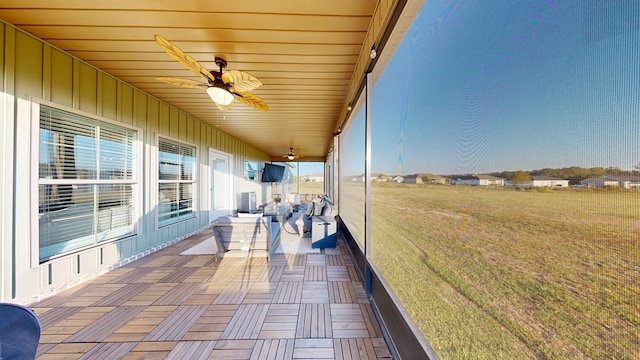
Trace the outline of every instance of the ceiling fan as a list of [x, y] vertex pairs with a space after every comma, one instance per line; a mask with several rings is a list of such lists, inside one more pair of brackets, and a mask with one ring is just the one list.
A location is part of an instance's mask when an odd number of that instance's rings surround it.
[[169, 77], [158, 77], [157, 80], [170, 84], [189, 88], [204, 89], [221, 111], [224, 111], [232, 109], [236, 100], [246, 105], [262, 111], [268, 111], [268, 107], [265, 101], [250, 92], [262, 85], [261, 81], [248, 73], [236, 70], [222, 71], [227, 65], [226, 60], [220, 57], [215, 57], [214, 61], [219, 67], [219, 71], [212, 70], [210, 71], [205, 68], [190, 56], [166, 39], [158, 35], [155, 35], [155, 40], [163, 49], [168, 54], [180, 63], [196, 74], [207, 79], [207, 83], [197, 81], [189, 79]]
[[295, 153], [293, 147], [290, 147], [290, 152], [289, 150], [288, 154], [282, 156], [282, 157], [288, 159], [286, 160], [292, 161], [297, 159], [303, 156], [303, 155]]

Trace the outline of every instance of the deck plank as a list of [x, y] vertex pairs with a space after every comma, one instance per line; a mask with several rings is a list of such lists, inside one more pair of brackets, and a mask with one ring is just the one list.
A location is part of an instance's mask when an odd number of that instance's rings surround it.
[[331, 315], [333, 331], [333, 338], [350, 338], [369, 337], [369, 333], [361, 310], [359, 304], [330, 304], [331, 308]]
[[237, 340], [244, 339], [257, 339], [261, 328], [269, 308], [269, 304], [242, 304], [238, 309], [222, 334], [220, 339], [233, 339]]
[[268, 339], [295, 338], [298, 318], [300, 308], [300, 304], [271, 304], [265, 318], [260, 332], [258, 336], [261, 339]]
[[272, 302], [275, 303], [299, 303], [302, 295], [303, 282], [287, 281], [281, 281], [278, 285], [274, 294]]
[[[128, 301], [131, 298], [145, 291], [151, 284], [129, 283], [131, 284], [122, 284], [122, 286], [118, 288], [111, 288], [103, 289], [108, 291], [101, 299], [93, 304], [95, 306], [117, 306], [122, 305]], [[100, 288], [101, 290], [110, 285], [106, 285]]]
[[301, 300], [299, 301], [302, 303], [330, 303], [330, 295], [328, 286], [328, 282], [317, 282], [307, 282], [303, 283]]
[[345, 266], [344, 258], [340, 255], [331, 254], [327, 254], [326, 256], [325, 254], [325, 264], [328, 266]]
[[249, 289], [249, 285], [244, 283], [238, 283], [230, 282], [212, 303], [217, 304], [241, 304], [245, 297], [248, 293]]
[[43, 330], [37, 354], [37, 359], [93, 358], [152, 359], [296, 359], [319, 358], [354, 359], [383, 359], [391, 356], [349, 252], [340, 238], [336, 249], [323, 249], [317, 254], [278, 254], [269, 259], [243, 256], [223, 256], [218, 262], [210, 255], [179, 255], [201, 242], [205, 235], [199, 234], [137, 260], [86, 283], [31, 305], [41, 320]]
[[333, 282], [329, 282], [329, 299], [331, 303], [357, 303], [358, 299], [354, 290], [351, 282], [343, 281], [335, 281]]
[[294, 342], [293, 339], [269, 339], [265, 340], [259, 340], [254, 348], [250, 360], [288, 360], [293, 359]]
[[144, 338], [145, 341], [162, 341], [181, 340], [183, 336], [187, 333], [190, 328], [206, 310], [206, 306], [180, 306], [168, 316], [147, 335]]
[[47, 329], [61, 321], [70, 317], [83, 309], [82, 307], [56, 307], [54, 308], [48, 309], [47, 308], [45, 312], [37, 314], [41, 323], [41, 327], [42, 331], [46, 331]]
[[295, 359], [335, 359], [333, 339], [296, 339], [293, 357]]
[[152, 304], [154, 305], [181, 305], [188, 297], [200, 287], [200, 284], [187, 282], [178, 284], [170, 283], [171, 287], [161, 296]]
[[185, 266], [178, 268], [170, 273], [166, 276], [157, 282], [164, 283], [181, 283], [187, 281], [192, 274], [198, 270], [197, 268], [189, 266]]
[[108, 359], [119, 359], [123, 357], [127, 354], [136, 346], [136, 342], [127, 342], [123, 343], [102, 343], [98, 344], [78, 359], [81, 360], [93, 360]]
[[349, 273], [346, 266], [327, 266], [327, 280], [330, 281], [351, 281], [349, 274]]
[[308, 265], [305, 267], [305, 271], [303, 280], [306, 281], [327, 281], [326, 268], [324, 265], [318, 265], [312, 266]]
[[181, 360], [185, 359], [196, 360], [207, 360], [209, 357], [216, 343], [215, 341], [188, 341], [184, 342], [178, 342], [177, 344], [167, 356], [165, 360]]
[[143, 310], [143, 307], [117, 307], [103, 316], [91, 322], [81, 330], [64, 341], [67, 342], [100, 342], [104, 340], [116, 330], [125, 324]]
[[305, 267], [304, 265], [296, 265], [288, 267], [287, 267], [283, 269], [283, 273], [281, 274], [280, 279], [282, 281], [304, 281]]
[[296, 338], [331, 338], [333, 333], [332, 326], [331, 317], [329, 304], [302, 304], [300, 308], [300, 312], [297, 325]]

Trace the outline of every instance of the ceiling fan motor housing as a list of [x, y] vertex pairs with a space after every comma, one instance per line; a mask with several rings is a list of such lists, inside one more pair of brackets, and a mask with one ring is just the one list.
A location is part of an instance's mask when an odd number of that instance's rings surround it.
[[218, 65], [220, 69], [220, 73], [222, 73], [223, 68], [226, 68], [227, 66], [227, 61], [223, 58], [219, 57], [215, 57], [214, 60], [214, 62]]
[[210, 71], [210, 73], [214, 76], [215, 80], [208, 79], [209, 85], [227, 90], [228, 87], [221, 78], [221, 73], [216, 71]]

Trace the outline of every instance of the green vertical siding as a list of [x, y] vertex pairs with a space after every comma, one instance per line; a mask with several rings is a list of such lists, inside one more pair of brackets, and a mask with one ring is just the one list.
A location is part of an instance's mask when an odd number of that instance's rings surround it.
[[144, 128], [146, 126], [146, 122], [151, 119], [147, 115], [148, 108], [147, 103], [149, 96], [139, 90], [135, 90], [134, 95], [134, 108], [135, 112], [134, 117], [134, 125], [138, 127]]
[[95, 68], [91, 67], [84, 63], [76, 62], [78, 64], [79, 82], [78, 91], [79, 109], [88, 113], [97, 114], [97, 94], [98, 90], [97, 85], [97, 71]]
[[70, 107], [73, 106], [73, 59], [67, 55], [53, 48], [50, 52], [51, 55], [50, 60], [51, 61], [48, 67], [50, 74], [50, 82], [48, 85], [50, 96], [46, 97], [45, 98], [59, 104]]
[[165, 132], [168, 130], [167, 135], [177, 138], [179, 137], [179, 114], [178, 110], [174, 108], [170, 108], [169, 111], [169, 125], [168, 129], [167, 129], [161, 128], [160, 130]]
[[16, 32], [15, 44], [15, 97], [25, 99], [29, 95], [38, 97], [42, 97], [43, 89], [43, 85], [42, 81], [43, 75], [43, 66], [42, 62], [43, 52], [43, 44], [37, 40], [21, 32]]
[[118, 100], [117, 106], [118, 110], [118, 115], [117, 119], [122, 122], [126, 124], [133, 125], [133, 111], [134, 113], [133, 104], [133, 88], [130, 86], [119, 81], [118, 86], [119, 89], [117, 98]]
[[117, 119], [117, 103], [118, 91], [117, 80], [105, 74], [101, 74], [101, 80], [102, 85], [100, 95], [101, 93], [100, 103], [101, 101], [101, 107], [99, 115], [109, 119]]

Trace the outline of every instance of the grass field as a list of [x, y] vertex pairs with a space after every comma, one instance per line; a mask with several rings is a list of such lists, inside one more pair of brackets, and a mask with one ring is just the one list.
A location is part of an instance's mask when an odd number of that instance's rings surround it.
[[302, 180], [298, 181], [297, 177], [294, 177], [294, 192], [301, 194], [324, 194], [325, 192], [324, 185], [324, 181], [304, 181]]
[[387, 185], [373, 185], [370, 253], [372, 261], [382, 273], [429, 341], [443, 359], [640, 359], [640, 191], [598, 191], [590, 190], [544, 191], [515, 191], [502, 188], [462, 187], [443, 185]]

